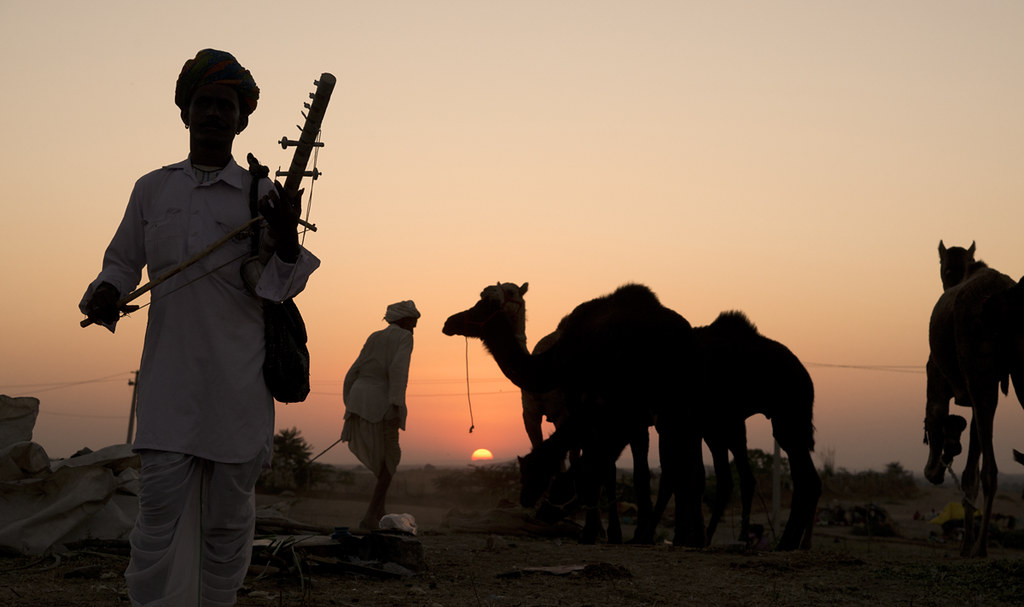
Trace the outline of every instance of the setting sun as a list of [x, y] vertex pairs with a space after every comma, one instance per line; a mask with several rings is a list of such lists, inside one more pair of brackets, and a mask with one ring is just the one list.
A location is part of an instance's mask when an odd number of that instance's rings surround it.
[[472, 454], [471, 459], [472, 461], [487, 460], [492, 460], [493, 456], [492, 452], [487, 449], [481, 448], [475, 450]]

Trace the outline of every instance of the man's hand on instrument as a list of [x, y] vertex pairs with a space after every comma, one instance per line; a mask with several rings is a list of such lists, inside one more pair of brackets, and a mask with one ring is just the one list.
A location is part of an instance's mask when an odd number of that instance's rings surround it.
[[293, 196], [288, 193], [280, 183], [275, 182], [275, 188], [262, 197], [259, 202], [259, 211], [266, 221], [271, 235], [275, 239], [277, 255], [284, 261], [292, 263], [297, 259], [299, 251], [297, 227], [301, 212], [301, 197], [304, 190], [300, 190]]
[[94, 323], [101, 324], [112, 324], [118, 319], [119, 315], [118, 302], [120, 298], [120, 294], [117, 288], [110, 283], [106, 282], [101, 282], [94, 291], [89, 301], [86, 305], [88, 319]]

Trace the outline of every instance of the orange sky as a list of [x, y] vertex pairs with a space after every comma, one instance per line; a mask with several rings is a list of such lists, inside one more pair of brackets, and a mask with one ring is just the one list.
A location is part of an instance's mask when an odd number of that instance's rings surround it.
[[[390, 302], [412, 298], [421, 310], [409, 389], [410, 421], [401, 441], [407, 464], [467, 464], [474, 449], [488, 448], [500, 462], [527, 451], [517, 393], [476, 341], [468, 349], [475, 431], [470, 435], [464, 340], [439, 333], [445, 317], [472, 304], [486, 283], [529, 281], [527, 330], [531, 346], [577, 304], [632, 281], [645, 283], [694, 325], [710, 323], [722, 309], [743, 309], [766, 335], [787, 344], [808, 366], [815, 381], [818, 451], [847, 469], [881, 468], [896, 460], [917, 474], [923, 465], [924, 375], [826, 366], [924, 365], [928, 314], [939, 293], [937, 246], [978, 244], [978, 256], [1017, 279], [1024, 273], [1020, 231], [1024, 185], [1024, 6], [1017, 3], [941, 4], [921, 0], [883, 3], [497, 2], [309, 2], [300, 10], [269, 2], [148, 4], [132, 2], [4, 2], [0, 9], [2, 163], [8, 189], [4, 206], [1, 394], [38, 396], [42, 403], [35, 437], [54, 458], [124, 440], [131, 389], [127, 383], [140, 358], [145, 313], [123, 321], [116, 334], [79, 328], [78, 300], [98, 268], [136, 178], [187, 155], [187, 137], [171, 95], [182, 62], [207, 46], [230, 50], [252, 71], [262, 91], [259, 107], [235, 146], [236, 159], [251, 151], [273, 169], [291, 161], [276, 141], [297, 135], [300, 107], [321, 71], [339, 78], [325, 121], [311, 216], [320, 229], [305, 242], [324, 262], [299, 302], [311, 334], [313, 392], [305, 404], [278, 407], [278, 427], [297, 426], [317, 453], [336, 440], [341, 430], [340, 380]], [[1024, 449], [1024, 414], [1012, 399], [997, 412], [996, 449], [1002, 471], [1016, 472], [1009, 449]], [[750, 422], [750, 446], [771, 450], [767, 424], [761, 418]], [[356, 459], [339, 445], [320, 461], [354, 466]]]

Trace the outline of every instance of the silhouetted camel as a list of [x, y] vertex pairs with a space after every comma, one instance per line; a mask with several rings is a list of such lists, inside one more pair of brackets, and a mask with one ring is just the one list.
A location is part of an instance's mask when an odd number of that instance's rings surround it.
[[[522, 391], [524, 425], [537, 454], [519, 460], [524, 480], [521, 501], [525, 507], [535, 506], [542, 496], [546, 498], [537, 515], [543, 518], [562, 517], [579, 505], [578, 482], [586, 484], [597, 471], [583, 475], [579, 466], [570, 474], [562, 476], [557, 484], [550, 481], [561, 472], [567, 451], [572, 462], [578, 462], [581, 449], [587, 442], [599, 439], [600, 435], [592, 426], [560, 433], [559, 440], [552, 441], [548, 449], [536, 449], [544, 442], [541, 433], [541, 418], [546, 415], [559, 429], [563, 426], [573, 408], [567, 400], [580, 398], [565, 388], [559, 386], [545, 392]], [[518, 331], [517, 340], [525, 353], [525, 295], [528, 284], [519, 287], [512, 283], [501, 283], [484, 288], [480, 297], [500, 305], [501, 312]], [[650, 472], [646, 457], [649, 449], [648, 424], [644, 424], [641, 431], [634, 430], [628, 441], [635, 456], [634, 477], [638, 495], [638, 519], [646, 522], [652, 519], [653, 504], [650, 498]], [[596, 477], [606, 490], [610, 500], [607, 538], [610, 543], [622, 543], [622, 534], [615, 503], [616, 471], [614, 463]], [[603, 532], [598, 511], [590, 509], [581, 537], [581, 542], [594, 543]], [[533, 351], [535, 355], [543, 353], [556, 343], [562, 334], [561, 327], [538, 342]], [[639, 523], [634, 541], [649, 543], [653, 541], [653, 527]], [[604, 451], [602, 446], [591, 446], [592, 451]]]
[[949, 401], [972, 409], [968, 453], [961, 481], [966, 521], [974, 520], [980, 475], [984, 500], [981, 525], [976, 538], [973, 525], [965, 525], [962, 555], [967, 556], [987, 556], [987, 538], [998, 474], [993, 445], [993, 423], [1000, 390], [1007, 395], [1009, 378], [1012, 371], [1015, 380], [1024, 378], [1019, 374], [1022, 357], [1015, 353], [1013, 326], [1005, 317], [999, 302], [1013, 297], [1015, 284], [1011, 278], [990, 268], [984, 262], [973, 260], [974, 244], [968, 249], [957, 247], [947, 248], [939, 241], [940, 270], [944, 291], [933, 308], [929, 328], [930, 353], [927, 365], [926, 443], [930, 446], [924, 475], [934, 484], [943, 483], [945, 470], [960, 449], [959, 437], [953, 438], [957, 416], [949, 415]]
[[[536, 456], [534, 461], [519, 458], [519, 470], [523, 481], [520, 502], [526, 508], [534, 507], [543, 495], [544, 502], [538, 512], [538, 517], [553, 523], [571, 514], [579, 505], [577, 484], [579, 469], [562, 470], [565, 454], [556, 450], [545, 454], [545, 458], [560, 458], [557, 477], [548, 483], [544, 480], [549, 474], [548, 461]], [[546, 392], [532, 392], [522, 389], [522, 419], [531, 450], [538, 449], [545, 440], [541, 428], [544, 417], [558, 430], [568, 421], [570, 407], [567, 401], [568, 394], [562, 387]], [[650, 496], [650, 468], [646, 462], [650, 438], [645, 427], [631, 434], [630, 447], [633, 457], [633, 477], [637, 498], [638, 523], [634, 543], [653, 544], [653, 526], [645, 522], [652, 520], [653, 505]], [[622, 544], [623, 534], [616, 498], [617, 470], [613, 466], [601, 476], [608, 504], [608, 522], [607, 539], [609, 544]], [[597, 511], [593, 509], [589, 514], [580, 540], [591, 545], [603, 531]], [[545, 352], [558, 341], [562, 334], [559, 328], [540, 340], [534, 348], [534, 355]], [[567, 444], [569, 464], [573, 465], [579, 463], [582, 444]], [[510, 318], [514, 324], [519, 324], [520, 318]], [[547, 487], [542, 495], [536, 494], [542, 487]]]
[[674, 491], [685, 498], [676, 500], [677, 525], [675, 543], [699, 547], [704, 545], [704, 527], [700, 500], [704, 482], [699, 426], [687, 424], [683, 390], [692, 360], [692, 328], [682, 316], [661, 305], [656, 296], [645, 285], [625, 285], [609, 295], [580, 304], [560, 322], [561, 338], [546, 352], [530, 355], [515, 343], [512, 322], [501, 310], [500, 302], [485, 290], [474, 307], [448, 317], [442, 332], [480, 338], [506, 376], [521, 389], [542, 393], [557, 388], [566, 389], [571, 421], [545, 441], [554, 455], [545, 460], [553, 476], [557, 464], [572, 445], [582, 445], [578, 487], [585, 493], [579, 497], [585, 507], [596, 508], [603, 475], [613, 468], [618, 456], [633, 437], [633, 430], [647, 427], [656, 417], [668, 460], [661, 463], [671, 471]]
[[[790, 516], [777, 548], [782, 551], [810, 547], [814, 516], [821, 491], [821, 482], [811, 457], [814, 446], [813, 408], [814, 390], [810, 376], [798, 358], [785, 346], [760, 334], [746, 316], [739, 312], [723, 312], [712, 324], [694, 329], [696, 360], [691, 389], [694, 408], [703, 412], [702, 426], [704, 438], [713, 456], [716, 478], [716, 496], [708, 529], [709, 542], [727, 504], [732, 488], [732, 476], [728, 464], [728, 451], [732, 452], [740, 476], [742, 508], [740, 536], [746, 542], [749, 531], [749, 517], [756, 482], [747, 455], [745, 420], [752, 415], [762, 414], [771, 421], [774, 437], [788, 456], [794, 488]], [[659, 521], [671, 494], [660, 488], [655, 509], [655, 523]]]
[[[537, 452], [532, 459], [518, 458], [522, 481], [521, 503], [526, 507], [533, 507], [540, 498], [538, 491], [543, 491], [544, 502], [538, 512], [538, 517], [553, 522], [572, 514], [578, 505], [577, 479], [579, 468], [571, 468], [579, 462], [582, 447], [581, 440], [567, 445], [570, 471], [562, 470], [566, 454], [540, 448], [544, 440], [541, 428], [542, 418], [546, 417], [557, 430], [567, 423], [571, 407], [567, 402], [568, 394], [565, 389], [556, 388], [542, 394], [522, 389], [522, 399], [524, 426], [531, 443], [531, 450]], [[650, 469], [647, 460], [649, 441], [648, 427], [634, 428], [629, 443], [634, 461], [634, 484], [638, 517], [638, 523], [632, 543], [653, 543], [652, 512]], [[608, 503], [608, 519], [607, 542], [616, 544], [622, 542], [621, 524], [618, 513], [616, 468], [613, 464], [601, 477]], [[585, 543], [593, 543], [603, 532], [597, 510], [590, 510], [580, 540]], [[557, 329], [537, 342], [533, 350], [534, 356], [547, 351], [561, 336], [561, 330]], [[549, 464], [557, 457], [559, 462], [557, 476], [548, 483], [543, 480], [553, 473]]]

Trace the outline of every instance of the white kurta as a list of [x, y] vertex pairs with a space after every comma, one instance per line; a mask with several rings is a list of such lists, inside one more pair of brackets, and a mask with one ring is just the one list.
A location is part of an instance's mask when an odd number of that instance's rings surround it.
[[[241, 278], [240, 265], [250, 254], [251, 239], [244, 235], [225, 244], [193, 266], [152, 290], [138, 386], [138, 427], [134, 448], [184, 453], [219, 462], [238, 463], [250, 461], [262, 451], [271, 454], [274, 425], [274, 402], [263, 380], [264, 326], [260, 300], [249, 293]], [[122, 220], [104, 256], [102, 271], [87, 291], [80, 306], [83, 311], [96, 286], [105, 281], [116, 286], [123, 297], [138, 285], [144, 265], [152, 279], [185, 261], [249, 219], [249, 173], [232, 160], [216, 180], [199, 184], [188, 160], [150, 172], [137, 181]], [[293, 265], [272, 256], [256, 290], [269, 299], [283, 300], [302, 291], [310, 274], [319, 266], [319, 260], [304, 248]], [[269, 179], [260, 184], [261, 195], [273, 187]]]
[[386, 328], [371, 334], [367, 339], [357, 359], [351, 366], [344, 379], [343, 396], [347, 416], [354, 414], [371, 423], [381, 422], [392, 405], [398, 406], [400, 428], [404, 430], [407, 416], [406, 393], [413, 343], [413, 333], [394, 324], [389, 324]]

